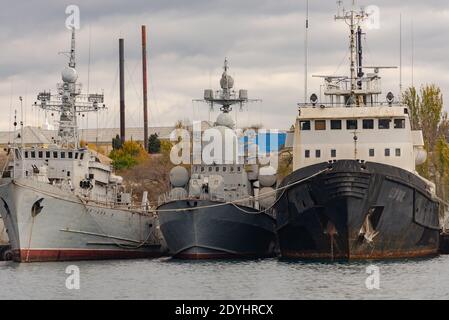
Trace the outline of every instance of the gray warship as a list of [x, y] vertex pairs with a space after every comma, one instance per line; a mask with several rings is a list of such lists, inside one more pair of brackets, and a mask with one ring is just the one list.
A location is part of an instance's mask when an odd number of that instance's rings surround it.
[[[207, 164], [202, 158], [199, 164], [191, 165], [191, 176], [186, 168], [180, 166], [174, 167], [170, 173], [171, 192], [160, 197], [158, 211], [160, 227], [171, 256], [183, 259], [216, 259], [269, 257], [275, 255], [276, 243], [275, 220], [269, 209], [275, 196], [273, 186], [276, 182], [276, 173], [266, 169], [260, 169], [256, 166], [246, 166], [242, 157], [232, 152], [232, 160], [227, 161], [220, 157], [214, 159], [212, 163]], [[220, 133], [221, 140], [227, 132], [235, 133], [233, 120], [229, 113], [234, 105], [248, 103], [247, 90], [240, 90], [238, 96], [233, 89], [234, 80], [228, 73], [228, 64], [226, 59], [222, 77], [220, 82], [221, 90], [215, 93], [211, 90], [205, 90], [204, 101], [212, 106], [216, 104], [221, 106], [221, 113], [212, 129]], [[231, 144], [231, 148], [235, 150], [236, 139]], [[257, 200], [256, 193], [264, 196]]]
[[[9, 151], [11, 159], [3, 172], [0, 182], [0, 212], [5, 225], [11, 248], [4, 254], [5, 258], [20, 262], [107, 259], [144, 258], [159, 256], [165, 251], [154, 214], [149, 212], [146, 200], [141, 205], [132, 204], [131, 195], [124, 189], [122, 177], [113, 174], [110, 165], [101, 163], [98, 154], [80, 146], [77, 123], [77, 115], [89, 112], [96, 112], [105, 107], [103, 94], [81, 94], [81, 86], [77, 81], [78, 76], [75, 67], [75, 30], [72, 30], [71, 47], [68, 66], [62, 71], [62, 84], [58, 84], [58, 92], [54, 95], [49, 92], [40, 93], [35, 104], [45, 110], [60, 114], [58, 135], [49, 146], [25, 146], [17, 135]], [[18, 129], [17, 118], [14, 124], [18, 136], [23, 129], [23, 122]]]
[[0, 215], [0, 261], [1, 259], [2, 261], [4, 252], [9, 248], [9, 240], [6, 232], [6, 228]]
[[387, 93], [385, 101], [381, 96], [381, 91], [379, 70], [384, 67], [363, 67], [362, 24], [369, 15], [363, 10], [357, 10], [354, 5], [349, 11], [343, 9], [335, 18], [346, 22], [350, 30], [350, 76], [323, 76], [325, 83], [324, 100], [312, 93], [309, 103], [301, 103], [295, 127], [293, 151], [293, 173], [285, 178], [278, 193], [279, 200], [276, 205], [277, 217], [277, 228], [281, 253], [284, 258], [341, 260], [408, 258], [434, 256], [438, 254], [440, 225], [439, 220], [439, 202], [435, 192], [435, 185], [418, 174], [416, 166], [424, 163], [427, 156], [421, 131], [411, 127], [411, 110], [395, 98], [392, 92]]

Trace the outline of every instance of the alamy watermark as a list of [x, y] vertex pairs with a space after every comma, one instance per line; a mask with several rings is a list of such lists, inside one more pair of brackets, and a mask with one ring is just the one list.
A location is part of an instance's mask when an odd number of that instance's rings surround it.
[[65, 12], [67, 16], [65, 23], [66, 28], [79, 30], [80, 28], [80, 10], [78, 6], [76, 5], [69, 5], [68, 7], [67, 5]]
[[374, 5], [370, 5], [365, 8], [365, 12], [368, 16], [368, 17], [365, 21], [365, 27], [370, 30], [375, 30], [380, 29], [380, 9], [379, 7]]
[[202, 131], [200, 121], [193, 122], [192, 130], [188, 130], [183, 128], [176, 129], [170, 134], [170, 139], [173, 144], [170, 154], [170, 160], [175, 165], [203, 164], [210, 165], [242, 164], [270, 166], [277, 170], [278, 166], [278, 152], [281, 147], [279, 143], [280, 131], [273, 129], [269, 130], [263, 129], [232, 129], [224, 126], [214, 127]]
[[80, 270], [78, 266], [74, 265], [71, 265], [66, 268], [65, 273], [69, 275], [66, 279], [65, 284], [66, 288], [69, 290], [80, 290]]
[[369, 276], [367, 277], [365, 281], [365, 285], [368, 290], [379, 290], [380, 288], [380, 270], [379, 266], [371, 265], [366, 268], [366, 272]]

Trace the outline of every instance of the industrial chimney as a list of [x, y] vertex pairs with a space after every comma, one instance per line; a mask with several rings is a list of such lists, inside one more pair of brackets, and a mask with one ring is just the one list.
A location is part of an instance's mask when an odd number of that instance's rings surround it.
[[120, 138], [122, 143], [126, 142], [125, 141], [125, 96], [124, 73], [124, 39], [119, 39], [119, 66], [120, 88]]
[[146, 151], [149, 152], [148, 138], [149, 140], [148, 127], [148, 108], [147, 85], [147, 51], [146, 44], [147, 46], [146, 26], [142, 24], [142, 61], [143, 83], [143, 104], [144, 126], [144, 146]]

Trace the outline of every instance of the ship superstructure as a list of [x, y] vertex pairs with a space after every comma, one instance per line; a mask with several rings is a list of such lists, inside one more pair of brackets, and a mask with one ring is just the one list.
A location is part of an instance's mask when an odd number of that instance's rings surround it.
[[[223, 152], [215, 152], [212, 160], [203, 160], [198, 164], [193, 163], [190, 174], [184, 167], [175, 167], [170, 174], [172, 189], [168, 194], [161, 197], [158, 209], [161, 229], [172, 256], [195, 259], [264, 257], [273, 255], [276, 243], [275, 228], [275, 219], [268, 213], [274, 197], [273, 186], [276, 182], [276, 171], [272, 172], [264, 168], [259, 170], [257, 166], [250, 166], [251, 170], [247, 172], [248, 167], [238, 152], [234, 121], [229, 113], [235, 104], [241, 105], [250, 101], [246, 90], [240, 90], [238, 96], [233, 89], [234, 80], [228, 73], [228, 63], [226, 59], [220, 84], [221, 90], [215, 93], [211, 90], [205, 90], [204, 101], [211, 105], [219, 105], [222, 112], [218, 117], [216, 123], [210, 130], [215, 131], [222, 140]], [[259, 193], [259, 186], [261, 194], [265, 193], [268, 196], [258, 199], [254, 198], [255, 193]]]
[[[66, 260], [144, 257], [160, 255], [162, 251], [161, 242], [154, 215], [148, 212], [147, 205], [136, 205], [131, 202], [131, 194], [126, 192], [122, 184], [122, 178], [113, 174], [111, 166], [100, 162], [98, 154], [81, 146], [78, 132], [77, 115], [88, 112], [97, 112], [105, 107], [103, 94], [81, 94], [81, 85], [77, 82], [78, 78], [75, 59], [75, 31], [73, 28], [68, 66], [62, 71], [62, 83], [58, 85], [58, 93], [43, 92], [38, 95], [36, 105], [44, 110], [59, 114], [58, 133], [50, 145], [26, 146], [21, 142], [21, 138], [15, 136], [15, 142], [10, 151], [12, 158], [8, 167], [4, 170], [0, 185], [1, 214], [5, 223], [11, 246], [8, 257], [20, 262]], [[23, 129], [23, 122], [20, 130], [15, 131], [18, 136]]]
[[339, 259], [413, 257], [437, 254], [439, 225], [438, 210], [434, 185], [417, 174], [415, 166], [425, 162], [427, 156], [424, 146], [422, 132], [411, 128], [409, 108], [398, 101], [391, 91], [382, 99], [379, 71], [385, 67], [363, 67], [362, 23], [368, 16], [366, 12], [353, 7], [350, 11], [341, 11], [335, 18], [347, 23], [350, 33], [350, 76], [323, 76], [325, 90], [323, 99], [312, 93], [309, 103], [299, 103], [299, 113], [295, 126], [293, 153], [293, 173], [283, 181], [282, 186], [291, 186], [279, 194], [280, 200], [277, 205], [278, 230], [282, 255], [291, 258], [334, 258]]

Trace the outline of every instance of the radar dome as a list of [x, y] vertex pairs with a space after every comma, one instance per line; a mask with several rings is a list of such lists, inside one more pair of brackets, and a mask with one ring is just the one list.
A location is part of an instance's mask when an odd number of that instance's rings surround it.
[[187, 192], [184, 188], [178, 187], [176, 187], [170, 191], [170, 198], [173, 199], [183, 199], [187, 198]]
[[66, 67], [62, 72], [62, 80], [65, 82], [71, 83], [75, 83], [78, 78], [78, 76], [77, 72], [74, 68], [68, 67]]
[[221, 77], [220, 84], [222, 89], [229, 89], [233, 88], [234, 84], [234, 80], [230, 75], [224, 74], [223, 73], [222, 79]]
[[270, 187], [263, 187], [259, 192], [259, 203], [261, 207], [265, 208], [265, 209], [270, 207], [275, 203], [276, 199], [276, 193], [274, 189]]
[[170, 183], [175, 187], [182, 187], [186, 185], [189, 180], [189, 174], [186, 168], [179, 166], [173, 168], [170, 172]]
[[233, 129], [234, 127], [234, 121], [229, 113], [221, 113], [217, 118], [215, 125], [218, 126], [222, 126], [227, 127]]
[[276, 176], [277, 172], [276, 171], [273, 167], [269, 166], [265, 167], [260, 168], [259, 173], [259, 181], [261, 186], [264, 187], [269, 187], [273, 186], [276, 182], [277, 178]]

